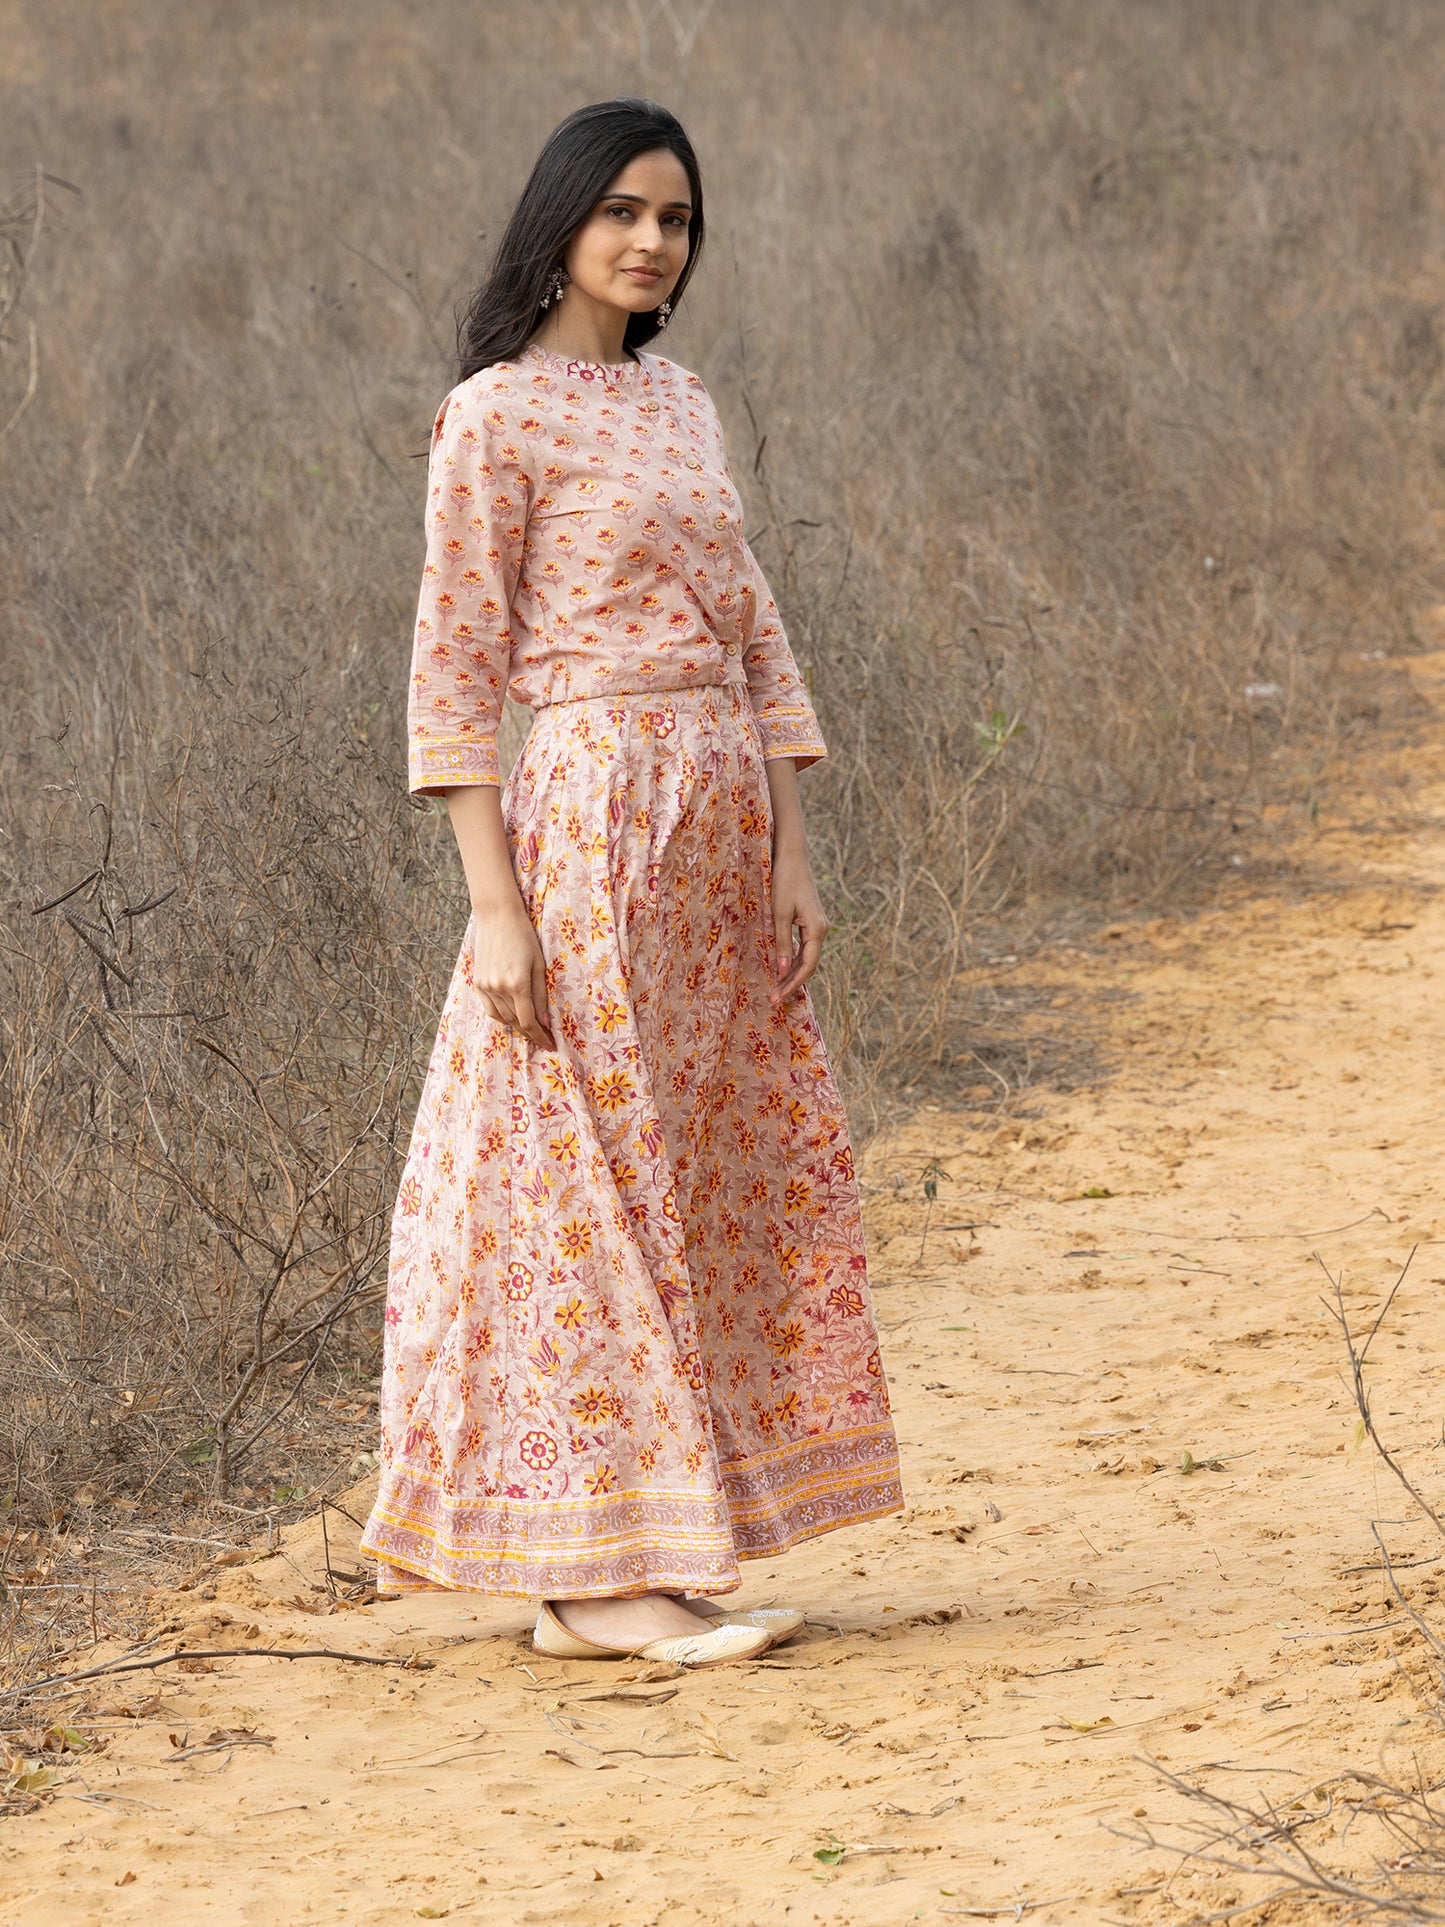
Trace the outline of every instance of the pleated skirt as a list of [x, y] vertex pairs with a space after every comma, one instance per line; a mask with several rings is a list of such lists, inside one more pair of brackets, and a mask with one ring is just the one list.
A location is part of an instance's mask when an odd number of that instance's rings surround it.
[[535, 1046], [489, 1016], [474, 984], [474, 926], [466, 930], [430, 1058], [393, 1215], [386, 1314], [378, 1495], [364, 1534], [384, 1593], [439, 1588], [550, 1598], [732, 1591], [741, 1562], [901, 1507], [897, 1452], [868, 1284], [858, 1193], [846, 1119], [806, 987], [771, 1009], [771, 817], [762, 744], [744, 686], [566, 701], [540, 709], [502, 795], [516, 876], [543, 950], [555, 1051]]

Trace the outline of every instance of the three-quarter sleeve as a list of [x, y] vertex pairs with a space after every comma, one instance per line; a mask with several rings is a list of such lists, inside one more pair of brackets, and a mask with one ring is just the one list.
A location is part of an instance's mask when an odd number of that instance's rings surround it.
[[799, 671], [774, 598], [752, 551], [744, 540], [743, 557], [746, 568], [742, 593], [747, 605], [743, 618], [744, 640], [743, 660], [751, 702], [762, 740], [765, 759], [793, 756], [800, 770], [825, 757], [827, 752], [805, 682]]
[[473, 380], [451, 391], [436, 417], [428, 466], [427, 544], [413, 646], [407, 717], [409, 790], [413, 793], [501, 782], [497, 738], [514, 642], [512, 611], [532, 490], [525, 442], [491, 393]]

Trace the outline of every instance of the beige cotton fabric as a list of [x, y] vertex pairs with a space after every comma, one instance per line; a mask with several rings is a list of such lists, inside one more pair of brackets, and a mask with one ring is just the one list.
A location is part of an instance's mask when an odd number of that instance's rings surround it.
[[442, 1586], [555, 1598], [735, 1588], [741, 1561], [900, 1507], [897, 1453], [873, 1315], [847, 1121], [806, 987], [773, 1010], [769, 757], [815, 762], [826, 750], [774, 604], [746, 542], [715, 412], [699, 378], [656, 355], [608, 368], [531, 349], [460, 384], [438, 414], [409, 714], [411, 789], [498, 781], [496, 727], [506, 691], [538, 712], [501, 797], [515, 875], [542, 945], [555, 1050], [541, 1049], [489, 1017], [474, 981], [476, 924], [468, 923], [427, 1071], [392, 1224], [378, 1497], [364, 1536], [385, 1592]]

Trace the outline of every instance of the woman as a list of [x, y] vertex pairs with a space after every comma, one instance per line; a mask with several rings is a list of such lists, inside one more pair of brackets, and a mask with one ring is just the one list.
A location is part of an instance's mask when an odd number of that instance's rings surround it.
[[[643, 348], [667, 322], [695, 265], [704, 230], [698, 163], [679, 123], [655, 103], [615, 99], [573, 113], [548, 140], [462, 326], [462, 378], [435, 418], [427, 538], [408, 712], [411, 791], [445, 796], [473, 907], [431, 1058], [393, 1219], [378, 1496], [365, 1533], [383, 1592], [439, 1587], [540, 1597], [537, 1648], [569, 1657], [638, 1653], [699, 1665], [753, 1655], [802, 1626], [798, 1611], [724, 1614], [705, 1603], [739, 1585], [738, 1563], [900, 1507], [897, 1456], [872, 1314], [846, 1120], [807, 993], [826, 925], [807, 857], [796, 773], [826, 752], [772, 598], [747, 545], [716, 414], [699, 378]], [[495, 736], [505, 693], [537, 712], [503, 790]]]

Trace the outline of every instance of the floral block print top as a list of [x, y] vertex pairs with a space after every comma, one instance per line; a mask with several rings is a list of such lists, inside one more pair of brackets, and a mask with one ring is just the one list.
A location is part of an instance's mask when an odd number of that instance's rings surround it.
[[429, 464], [428, 543], [414, 643], [408, 714], [410, 791], [501, 782], [496, 739], [504, 695], [535, 709], [562, 701], [730, 684], [745, 685], [767, 758], [793, 756], [802, 769], [826, 754], [814, 712], [766, 582], [748, 546], [716, 411], [700, 378], [659, 355], [608, 365], [577, 361], [531, 345], [513, 361], [494, 364], [453, 388], [436, 417]]

